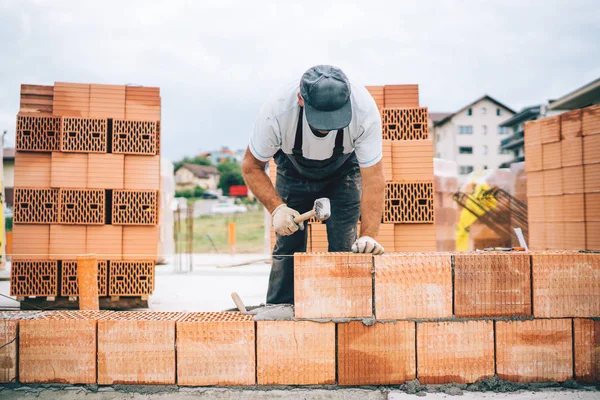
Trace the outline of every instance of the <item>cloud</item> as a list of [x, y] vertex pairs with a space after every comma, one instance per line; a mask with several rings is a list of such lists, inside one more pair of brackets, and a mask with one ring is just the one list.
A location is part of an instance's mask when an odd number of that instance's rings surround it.
[[245, 147], [258, 110], [271, 92], [284, 82], [298, 78], [311, 64], [326, 63], [337, 65], [364, 84], [419, 83], [422, 104], [434, 111], [454, 111], [485, 93], [516, 109], [560, 96], [600, 76], [600, 55], [598, 49], [600, 10], [594, 0], [565, 1], [479, 1], [475, 0], [433, 1], [308, 1], [298, 2], [212, 0], [208, 1], [144, 1], [140, 0], [68, 1], [17, 0], [1, 2], [0, 9], [1, 62], [0, 67], [0, 129], [9, 129], [9, 141], [14, 142], [14, 119], [18, 108], [20, 83], [48, 84], [57, 81], [91, 82], [120, 84], [131, 83], [161, 87], [163, 106], [164, 154], [172, 159], [225, 145], [237, 148]]

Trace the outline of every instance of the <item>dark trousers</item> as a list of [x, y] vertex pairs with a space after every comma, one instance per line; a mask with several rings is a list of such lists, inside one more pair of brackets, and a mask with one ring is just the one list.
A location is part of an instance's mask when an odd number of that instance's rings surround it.
[[[301, 214], [312, 209], [316, 198], [326, 197], [330, 199], [331, 205], [331, 216], [326, 222], [326, 226], [330, 252], [349, 252], [357, 237], [357, 225], [360, 214], [360, 203], [362, 191], [362, 182], [359, 168], [357, 166], [348, 170], [344, 175], [335, 177], [330, 180], [316, 182], [303, 180], [296, 175], [279, 168], [275, 187], [277, 192], [288, 207], [296, 210]], [[293, 253], [306, 251], [307, 231], [305, 222], [305, 230], [296, 232], [289, 236], [276, 235], [276, 243], [274, 248], [272, 265], [267, 296], [267, 304], [294, 304], [294, 264]]]

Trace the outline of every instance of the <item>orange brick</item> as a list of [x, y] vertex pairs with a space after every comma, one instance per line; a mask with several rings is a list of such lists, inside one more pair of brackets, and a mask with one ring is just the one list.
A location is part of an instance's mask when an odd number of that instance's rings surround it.
[[419, 107], [419, 89], [417, 84], [408, 84], [404, 85], [384, 85], [384, 99], [386, 108], [414, 108]]
[[371, 326], [366, 326], [359, 321], [338, 324], [338, 384], [343, 385], [378, 385], [401, 384], [416, 378], [415, 322], [399, 321], [392, 323], [377, 323]]
[[310, 239], [307, 243], [307, 247], [310, 251], [315, 253], [326, 252], [328, 251], [328, 239], [326, 227], [326, 224], [318, 223], [311, 223], [309, 226], [309, 231]]
[[600, 164], [594, 164], [590, 165], [584, 165], [584, 182], [585, 184], [584, 189], [585, 193], [595, 193], [600, 192]]
[[454, 255], [454, 289], [455, 315], [459, 317], [481, 317], [523, 315], [531, 315], [530, 258], [529, 254], [475, 253], [468, 253]]
[[564, 225], [565, 234], [564, 243], [564, 249], [571, 250], [577, 250], [586, 248], [586, 239], [585, 222], [565, 222]]
[[583, 138], [583, 164], [591, 164], [600, 163], [600, 135], [591, 135]]
[[588, 221], [586, 224], [586, 249], [600, 249], [600, 222], [596, 222]]
[[14, 187], [50, 187], [51, 153], [40, 153], [16, 152], [15, 156], [14, 173]]
[[563, 200], [563, 214], [565, 222], [576, 222], [585, 221], [585, 209], [584, 194], [566, 194], [563, 196], [561, 196]]
[[464, 383], [471, 383], [494, 376], [494, 336], [493, 321], [467, 321], [465, 322], [433, 322], [417, 323], [417, 330], [418, 378], [421, 384]]
[[542, 171], [543, 166], [542, 149], [542, 143], [536, 144], [529, 144], [525, 143], [525, 153], [527, 161], [526, 160], [525, 166], [526, 172]]
[[529, 246], [531, 250], [546, 250], [546, 224], [542, 222], [529, 222], [528, 226], [529, 230], [528, 234]]
[[123, 252], [122, 244], [123, 242], [123, 227], [114, 225], [103, 225], [93, 226], [87, 226], [86, 237], [86, 254], [95, 254], [100, 259], [121, 260]]
[[565, 222], [547, 222], [545, 226], [546, 226], [546, 248], [550, 250], [560, 250], [564, 249], [565, 243]]
[[257, 342], [256, 346], [257, 364], [257, 381], [259, 385], [299, 385], [334, 384], [336, 367], [335, 352], [335, 324], [331, 322], [327, 323], [321, 323], [309, 321], [257, 321]]
[[294, 294], [295, 314], [296, 318], [362, 317], [372, 316], [372, 275], [373, 259], [371, 254], [332, 253], [313, 253], [309, 254], [297, 253], [294, 257]]
[[583, 136], [598, 134], [600, 134], [600, 105], [592, 105], [594, 106], [587, 107], [582, 110], [582, 128]]
[[[541, 125], [540, 120], [532, 120], [524, 122], [524, 136], [525, 146], [532, 145], [542, 145], [541, 129]], [[530, 154], [527, 154], [527, 158], [529, 158]]]
[[86, 188], [87, 184], [87, 176], [88, 154], [73, 153], [53, 152], [51, 158], [51, 187], [56, 188]]
[[394, 243], [395, 241], [394, 251], [399, 252], [421, 252], [436, 251], [436, 231], [435, 224], [429, 224], [425, 223], [421, 224], [394, 224]]
[[544, 171], [536, 171], [532, 172], [527, 172], [527, 197], [542, 196], [544, 193]]
[[545, 222], [564, 222], [565, 220], [564, 197], [560, 195], [556, 196], [544, 196], [544, 202]]
[[252, 316], [229, 312], [205, 312], [188, 314], [176, 323], [177, 335], [177, 379], [179, 385], [188, 386], [212, 386], [255, 385], [255, 324]]
[[392, 156], [392, 141], [387, 139], [382, 141], [382, 157], [383, 169], [384, 177], [386, 181], [393, 181], [392, 165], [393, 167]]
[[576, 380], [582, 382], [594, 383], [600, 381], [600, 321], [596, 321], [589, 319], [574, 319], [573, 333], [574, 335], [574, 353], [575, 375]]
[[562, 139], [568, 139], [578, 137], [580, 137], [582, 133], [582, 109], [578, 109], [567, 112], [560, 115], [561, 125], [561, 135]]
[[574, 166], [579, 166], [583, 164], [583, 138], [577, 137], [566, 140], [560, 141], [561, 149], [561, 161], [563, 167]]
[[86, 254], [86, 226], [66, 225], [50, 225], [50, 243], [49, 247], [50, 259], [55, 260], [76, 260], [77, 256]]
[[562, 167], [561, 156], [561, 142], [555, 142], [553, 143], [547, 143], [542, 145], [543, 167], [544, 170], [560, 168]]
[[12, 260], [34, 260], [47, 259], [49, 254], [50, 226], [48, 225], [19, 225], [15, 224], [12, 231], [13, 239]]
[[533, 222], [544, 222], [546, 217], [545, 216], [545, 197], [528, 197], [528, 221]]
[[108, 313], [104, 311], [59, 311], [43, 313], [33, 319], [21, 320], [19, 326], [19, 381], [25, 383], [56, 383], [79, 384], [96, 384], [96, 335], [97, 319]]
[[156, 260], [158, 251], [158, 239], [159, 235], [158, 226], [124, 226], [122, 235], [123, 239], [122, 247], [124, 260], [141, 260], [145, 259], [152, 260]]
[[89, 118], [90, 98], [90, 84], [82, 84], [62, 82], [54, 82], [53, 101], [53, 115]]
[[175, 324], [177, 320], [183, 317], [185, 313], [169, 312], [121, 312], [110, 314], [98, 320], [98, 384], [104, 385], [117, 383], [132, 384], [175, 384], [176, 378], [175, 337]]
[[548, 320], [544, 319], [526, 321], [496, 322], [496, 365], [498, 378], [518, 382], [562, 382], [573, 377], [572, 336], [571, 319]]
[[124, 189], [135, 189], [160, 190], [160, 156], [151, 156], [125, 155], [125, 168]]
[[425, 180], [431, 180], [434, 175], [433, 170], [433, 142], [430, 138], [423, 140], [404, 140], [392, 142], [392, 176], [394, 182]]
[[[378, 243], [382, 245], [387, 253], [394, 252], [395, 241], [394, 240], [394, 224], [385, 224], [381, 223], [379, 227], [379, 231], [376, 239]], [[360, 233], [360, 222], [357, 229], [357, 233]]]
[[538, 120], [540, 121], [540, 127], [542, 142], [543, 144], [550, 143], [559, 142], [561, 137], [560, 132], [560, 115], [549, 117]]
[[125, 118], [125, 93], [126, 87], [122, 85], [110, 85], [90, 84], [90, 97], [89, 116], [92, 118], [108, 118], [121, 119]]
[[543, 194], [546, 196], [560, 195], [563, 194], [563, 176], [562, 169], [558, 168], [559, 169], [547, 170], [543, 170]]
[[534, 254], [532, 262], [533, 274], [533, 288], [534, 314], [536, 318], [587, 317], [600, 316], [600, 255], [594, 254], [581, 254], [573, 252], [563, 253], [548, 253]]
[[600, 193], [590, 193], [585, 195], [585, 221], [600, 221]]
[[4, 311], [0, 313], [0, 343], [2, 343], [2, 348], [0, 348], [0, 383], [12, 383], [17, 382], [17, 377], [18, 365], [17, 361], [18, 351], [18, 330], [19, 320], [33, 318], [39, 312], [17, 311]]
[[384, 108], [384, 86], [364, 86], [374, 99], [378, 109], [381, 111], [382, 108]]
[[120, 154], [108, 154], [90, 153], [88, 156], [88, 163], [87, 172], [88, 170], [87, 185], [88, 188], [106, 189], [124, 189], [124, 155]]
[[563, 192], [566, 194], [571, 194], [584, 193], [584, 166], [576, 166], [574, 167], [568, 167], [562, 168], [562, 172], [563, 176], [562, 180]]
[[444, 318], [452, 316], [452, 262], [450, 254], [432, 253], [399, 253], [375, 256], [375, 314], [378, 319], [389, 320], [412, 318]]

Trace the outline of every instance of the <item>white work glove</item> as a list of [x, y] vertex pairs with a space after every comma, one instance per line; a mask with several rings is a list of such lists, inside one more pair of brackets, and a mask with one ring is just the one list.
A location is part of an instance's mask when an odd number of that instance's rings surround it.
[[296, 224], [293, 219], [301, 214], [297, 211], [288, 207], [284, 204], [282, 204], [273, 211], [272, 215], [272, 219], [273, 227], [276, 233], [282, 236], [288, 236], [293, 234], [299, 229], [304, 231], [304, 223]]
[[384, 253], [384, 247], [381, 245], [374, 239], [368, 236], [363, 236], [356, 240], [352, 247], [352, 252], [357, 253], [371, 253], [375, 255], [380, 255]]

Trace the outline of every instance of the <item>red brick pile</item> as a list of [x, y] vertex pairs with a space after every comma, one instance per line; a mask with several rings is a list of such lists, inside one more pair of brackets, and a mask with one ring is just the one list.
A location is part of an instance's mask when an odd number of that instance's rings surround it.
[[75, 260], [78, 255], [90, 253], [98, 256], [99, 262], [99, 288], [101, 296], [146, 296], [152, 293], [154, 285], [154, 267], [158, 246], [158, 218], [160, 171], [160, 132], [161, 102], [159, 88], [67, 83], [56, 82], [53, 86], [22, 85], [20, 110], [17, 116], [15, 169], [15, 192], [11, 294], [20, 298], [34, 296], [51, 298], [61, 296], [76, 297], [78, 293]]
[[600, 311], [600, 255], [564, 251], [524, 253], [399, 253], [374, 257], [343, 253], [297, 254], [295, 270], [295, 319], [287, 321], [253, 321], [252, 317], [237, 313], [105, 312], [51, 312], [34, 314], [0, 313], [0, 343], [10, 343], [0, 349], [0, 377], [5, 381], [79, 383], [179, 384], [184, 386], [277, 385], [337, 384], [342, 385], [382, 385], [399, 384], [418, 378], [421, 384], [451, 383], [471, 383], [497, 375], [501, 379], [517, 382], [561, 382], [572, 379], [583, 382], [598, 382], [600, 377]]
[[525, 126], [525, 142], [527, 181], [527, 193], [530, 247], [536, 250], [551, 249], [600, 249], [600, 104], [572, 111], [563, 114], [527, 122]]

